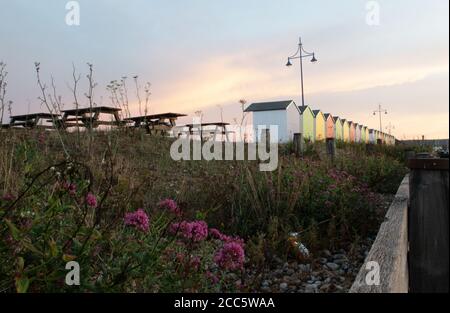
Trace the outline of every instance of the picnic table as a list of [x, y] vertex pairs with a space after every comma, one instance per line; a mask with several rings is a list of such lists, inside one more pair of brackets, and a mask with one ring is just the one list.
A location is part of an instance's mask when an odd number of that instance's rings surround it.
[[[82, 108], [66, 110], [62, 110], [63, 115], [61, 119], [56, 120], [57, 127], [65, 129], [69, 127], [77, 127], [96, 128], [101, 125], [121, 126], [127, 124], [120, 119], [119, 112], [122, 110], [114, 107], [100, 106], [98, 107], [86, 108]], [[100, 114], [106, 114], [111, 115], [113, 120], [111, 121], [100, 120]]]
[[44, 113], [33, 113], [31, 114], [27, 114], [11, 116], [9, 124], [1, 125], [3, 129], [4, 128], [15, 128], [19, 127], [28, 128], [54, 129], [54, 126], [50, 125], [43, 125], [39, 124], [42, 120], [46, 120], [51, 119], [51, 121], [60, 117], [58, 114]]
[[170, 113], [166, 113], [147, 115], [127, 118], [123, 120], [126, 122], [131, 122], [135, 124], [131, 127], [138, 128], [145, 128], [148, 134], [156, 133], [160, 132], [162, 134], [166, 133], [172, 129], [176, 124], [176, 120], [180, 117], [187, 116], [186, 114], [174, 113], [168, 112]]
[[[200, 138], [203, 142], [203, 134], [206, 133], [213, 134], [213, 140], [215, 140], [218, 133], [219, 134], [226, 135], [227, 142], [228, 141], [230, 141], [228, 135], [230, 133], [234, 133], [231, 131], [227, 131], [226, 126], [230, 126], [230, 123], [220, 122], [207, 122], [209, 123], [193, 124], [187, 124], [184, 126], [188, 128], [187, 134], [189, 135], [193, 135], [194, 131], [196, 128], [200, 136]], [[212, 127], [210, 126], [215, 126], [214, 130], [206, 130], [205, 127]]]

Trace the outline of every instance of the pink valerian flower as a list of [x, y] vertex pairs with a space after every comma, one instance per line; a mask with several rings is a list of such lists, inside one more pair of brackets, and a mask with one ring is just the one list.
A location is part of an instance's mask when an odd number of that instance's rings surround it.
[[182, 253], [177, 253], [176, 256], [176, 260], [179, 262], [183, 262], [184, 260], [185, 255]]
[[10, 201], [14, 200], [14, 196], [12, 194], [8, 193], [2, 196], [2, 200], [6, 201]]
[[218, 229], [214, 228], [210, 228], [209, 231], [209, 235], [213, 238], [217, 239], [222, 240], [223, 235]]
[[90, 192], [86, 195], [86, 203], [89, 207], [96, 208], [97, 206], [97, 200], [95, 196], [95, 195]]
[[244, 241], [242, 238], [238, 237], [229, 236], [222, 233], [218, 230], [214, 228], [209, 229], [209, 231], [211, 237], [222, 241], [223, 242], [227, 243], [231, 242], [235, 242], [241, 245], [242, 246], [244, 246]]
[[190, 262], [190, 267], [195, 270], [198, 270], [201, 264], [201, 260], [200, 257], [196, 256], [192, 256], [194, 257], [191, 257]]
[[173, 214], [177, 215], [177, 216], [181, 215], [181, 210], [178, 206], [178, 205], [174, 200], [170, 199], [164, 199], [158, 203], [158, 207], [161, 209], [163, 209], [167, 210]]
[[63, 183], [63, 187], [68, 191], [71, 196], [74, 196], [76, 194], [77, 186], [73, 183], [67, 181]]
[[214, 262], [218, 265], [224, 269], [228, 270], [232, 270], [243, 269], [245, 258], [245, 254], [244, 249], [242, 245], [236, 242], [229, 242], [224, 244], [222, 248], [217, 251], [214, 257]]
[[141, 231], [146, 232], [148, 231], [149, 227], [149, 218], [145, 211], [143, 209], [139, 209], [135, 212], [130, 212], [125, 214], [125, 218], [124, 219], [125, 225], [135, 227]]
[[188, 240], [193, 240], [191, 241], [197, 242], [202, 241], [206, 239], [208, 235], [208, 227], [205, 221], [195, 221], [191, 222], [183, 221], [179, 223], [173, 223], [170, 227], [170, 232], [173, 234], [177, 234]]
[[218, 284], [220, 280], [218, 276], [209, 271], [206, 272], [206, 277], [210, 280], [213, 285]]
[[38, 141], [40, 145], [41, 143], [41, 145], [45, 143], [45, 141], [46, 137], [44, 132], [41, 132], [38, 136]]

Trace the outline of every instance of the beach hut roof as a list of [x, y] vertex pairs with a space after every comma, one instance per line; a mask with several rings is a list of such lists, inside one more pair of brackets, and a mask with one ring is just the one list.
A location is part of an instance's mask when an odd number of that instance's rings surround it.
[[321, 110], [313, 110], [313, 113], [315, 117], [320, 113], [321, 113]]
[[295, 101], [291, 100], [283, 100], [285, 101], [264, 102], [257, 103], [253, 103], [247, 107], [244, 111], [246, 112], [265, 111], [282, 110], [286, 110], [289, 105]]
[[301, 114], [305, 113], [304, 112], [304, 111], [309, 110], [313, 113], [311, 114], [314, 114], [310, 108], [310, 107], [306, 105], [307, 106], [302, 106], [298, 107], [300, 111]]

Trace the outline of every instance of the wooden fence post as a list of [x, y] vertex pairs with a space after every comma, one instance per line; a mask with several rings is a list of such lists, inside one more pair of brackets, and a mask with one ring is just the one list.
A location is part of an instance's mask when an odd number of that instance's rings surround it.
[[295, 154], [298, 157], [302, 155], [303, 151], [303, 141], [302, 134], [300, 133], [294, 133], [293, 142]]
[[423, 158], [415, 158], [408, 161], [408, 166], [411, 170], [410, 175], [410, 205], [408, 211], [409, 267], [409, 284], [410, 292], [449, 292], [449, 169], [449, 159]]
[[327, 138], [326, 141], [326, 146], [327, 154], [333, 159], [334, 159], [335, 153], [335, 142], [334, 138]]
[[262, 130], [261, 133], [260, 143], [265, 143], [266, 147], [266, 149], [270, 149], [267, 147], [270, 147], [270, 139], [271, 141], [270, 134], [270, 129], [266, 128]]

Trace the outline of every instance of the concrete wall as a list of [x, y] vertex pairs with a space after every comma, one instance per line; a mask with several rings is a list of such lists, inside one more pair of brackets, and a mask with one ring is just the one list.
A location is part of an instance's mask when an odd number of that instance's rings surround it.
[[[408, 267], [407, 263], [408, 243], [407, 214], [408, 210], [409, 188], [409, 179], [408, 174], [403, 180], [380, 228], [377, 237], [360, 270], [350, 290], [350, 293], [408, 293]], [[379, 266], [379, 285], [368, 285], [366, 281], [366, 277], [373, 268], [367, 267], [369, 262], [376, 262]]]

